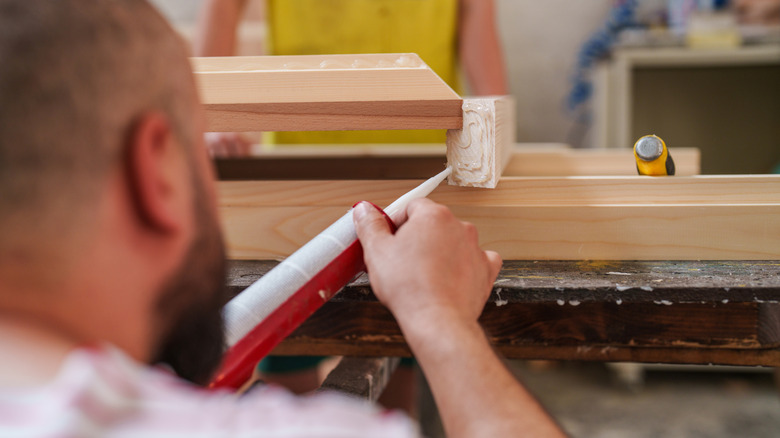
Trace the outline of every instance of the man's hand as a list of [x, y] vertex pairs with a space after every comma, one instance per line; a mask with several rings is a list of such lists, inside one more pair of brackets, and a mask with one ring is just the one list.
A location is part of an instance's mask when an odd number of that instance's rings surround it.
[[393, 236], [383, 215], [367, 203], [360, 203], [353, 212], [357, 233], [363, 246], [372, 287], [378, 299], [390, 309], [402, 325], [407, 321], [422, 321], [434, 317], [453, 318], [459, 322], [474, 323], [479, 316], [489, 295], [502, 263], [499, 255], [491, 251], [483, 251], [478, 247], [477, 231], [472, 224], [460, 221], [445, 207], [426, 199], [412, 201], [407, 210], [408, 221]]
[[372, 287], [378, 299], [388, 307], [398, 322], [430, 385], [448, 436], [455, 438], [480, 436], [501, 437], [519, 436], [564, 437], [563, 433], [535, 400], [515, 379], [495, 354], [477, 321], [501, 266], [501, 259], [497, 253], [479, 249], [475, 226], [460, 221], [445, 207], [424, 198], [411, 203], [407, 209], [408, 221], [393, 236], [383, 215], [366, 203], [358, 204], [353, 213], [357, 232], [363, 247]]

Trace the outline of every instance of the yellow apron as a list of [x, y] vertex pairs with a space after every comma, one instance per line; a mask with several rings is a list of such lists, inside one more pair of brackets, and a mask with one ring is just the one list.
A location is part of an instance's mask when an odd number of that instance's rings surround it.
[[[267, 0], [268, 54], [277, 55], [336, 54], [359, 53], [393, 53], [412, 52], [416, 53], [444, 80], [458, 92], [457, 49], [458, 0]], [[407, 131], [338, 131], [316, 132], [280, 132], [265, 136], [265, 140], [271, 143], [290, 143], [303, 144], [326, 143], [428, 143], [445, 141], [445, 132], [440, 130], [411, 130]]]

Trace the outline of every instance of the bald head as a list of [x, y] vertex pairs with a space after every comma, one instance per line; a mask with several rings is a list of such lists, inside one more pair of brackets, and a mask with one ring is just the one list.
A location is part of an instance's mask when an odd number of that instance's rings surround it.
[[124, 146], [139, 116], [145, 112], [157, 110], [167, 116], [180, 143], [193, 144], [191, 123], [196, 97], [185, 46], [158, 12], [143, 0], [0, 0], [0, 250], [12, 241], [89, 226], [90, 208], [109, 171], [121, 165]]
[[167, 362], [184, 377], [199, 382], [205, 381], [220, 359], [223, 346], [221, 308], [227, 298], [223, 292], [224, 254], [207, 160], [197, 122], [201, 115], [185, 46], [158, 12], [143, 0], [0, 0], [0, 321], [23, 315], [28, 324], [47, 328], [72, 343], [108, 342], [126, 351], [139, 360]]

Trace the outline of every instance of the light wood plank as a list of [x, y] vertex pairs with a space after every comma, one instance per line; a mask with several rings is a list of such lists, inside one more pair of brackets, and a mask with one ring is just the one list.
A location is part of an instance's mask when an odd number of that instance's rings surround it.
[[316, 55], [266, 56], [197, 57], [191, 58], [194, 71], [205, 73], [239, 72], [275, 71], [354, 70], [398, 69], [423, 69], [427, 67], [420, 57], [413, 53], [384, 53], [380, 54], [338, 54]]
[[[687, 205], [643, 206], [636, 205], [495, 207], [452, 206], [452, 210], [459, 218], [477, 225], [482, 247], [500, 252], [504, 259], [525, 260], [774, 260], [780, 259], [780, 205]], [[342, 215], [347, 209], [338, 207], [223, 207], [221, 211], [230, 259], [242, 260], [281, 259], [289, 255]]]
[[[476, 225], [484, 248], [498, 251], [506, 259], [594, 259], [617, 260], [679, 259], [734, 260], [780, 259], [780, 176], [700, 176], [696, 177], [505, 178], [498, 189], [490, 191], [446, 186], [439, 187], [431, 198], [450, 207], [457, 216]], [[278, 182], [220, 182], [220, 205], [231, 259], [278, 259], [286, 257], [346, 212], [353, 203], [364, 198], [384, 206], [414, 186], [420, 181], [376, 181]]]
[[447, 161], [453, 172], [448, 179], [449, 184], [468, 187], [495, 188], [509, 160], [515, 141], [515, 100], [510, 96], [496, 96], [490, 97], [471, 98], [463, 100], [463, 124], [461, 129], [455, 129], [447, 131]]
[[585, 207], [542, 207], [520, 208], [515, 207], [453, 208], [453, 212], [463, 220], [476, 224], [480, 233], [480, 241], [484, 248], [499, 252], [505, 259], [528, 260], [766, 260], [780, 259], [780, 205], [748, 206], [715, 205], [711, 206], [607, 206]]
[[[637, 175], [635, 160], [632, 149], [579, 149], [557, 148], [526, 148], [522, 147], [515, 148], [503, 175], [508, 176], [620, 176]], [[675, 162], [677, 176], [686, 176], [697, 175], [701, 173], [701, 152], [696, 148], [671, 148], [670, 152]]]
[[461, 98], [445, 83], [415, 54], [381, 54], [377, 55], [326, 55], [275, 57], [192, 58], [193, 68], [207, 115], [207, 131], [299, 131], [322, 130], [407, 129], [439, 129], [460, 128], [462, 124]]

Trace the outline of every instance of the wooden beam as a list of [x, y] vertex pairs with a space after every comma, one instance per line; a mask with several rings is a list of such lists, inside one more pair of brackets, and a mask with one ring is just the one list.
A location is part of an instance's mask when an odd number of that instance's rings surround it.
[[[780, 349], [775, 348], [759, 349], [732, 348], [724, 349], [704, 348], [691, 346], [651, 347], [615, 346], [609, 344], [547, 345], [542, 344], [524, 345], [498, 344], [491, 338], [494, 348], [502, 355], [510, 359], [617, 362], [746, 366], [780, 367]], [[284, 341], [273, 351], [273, 355], [367, 355], [371, 354], [386, 355], [390, 354], [402, 357], [409, 357], [411, 352], [405, 342], [400, 341], [396, 343], [355, 340], [326, 340], [291, 337]]]
[[219, 181], [271, 180], [334, 180], [419, 179], [427, 178], [441, 171], [447, 162], [442, 152], [438, 154], [407, 156], [390, 156], [378, 157], [374, 156], [340, 157], [306, 157], [302, 156], [290, 157], [260, 157], [232, 159], [216, 159], [215, 163]]
[[[580, 260], [585, 259], [630, 260], [680, 259], [687, 260], [780, 259], [780, 176], [701, 176], [661, 178], [639, 177], [569, 178], [504, 178], [499, 188], [493, 191], [443, 186], [431, 195], [431, 199], [449, 206], [458, 217], [477, 225], [483, 247], [497, 251], [506, 259]], [[354, 203], [364, 199], [384, 206], [414, 186], [420, 181], [313, 182], [309, 181], [281, 182], [220, 182], [220, 206], [230, 257], [236, 259], [279, 259], [287, 256], [338, 218]]]
[[[717, 262], [675, 261], [621, 262], [509, 261], [504, 265], [480, 320], [494, 346], [508, 358], [583, 360], [780, 366], [780, 263], [735, 261]], [[391, 314], [373, 296], [367, 280], [364, 276], [349, 285], [280, 345], [274, 354], [335, 354], [369, 356], [403, 356], [409, 354], [409, 349]], [[269, 269], [274, 262], [247, 262], [230, 263], [228, 289], [237, 293]]]
[[[627, 177], [504, 177], [499, 189], [489, 191], [442, 185], [429, 196], [431, 200], [451, 206], [477, 207], [490, 206], [520, 207], [539, 206], [652, 205], [735, 205], [780, 204], [780, 176], [770, 175], [730, 176], [654, 177], [631, 176]], [[383, 207], [422, 182], [421, 180], [300, 181], [247, 181], [218, 183], [221, 205], [230, 207], [289, 206], [321, 206], [348, 207], [363, 198]]]
[[399, 357], [344, 357], [334, 369], [328, 375], [318, 391], [338, 391], [364, 400], [368, 402], [376, 402], [380, 397], [400, 362]]
[[[508, 176], [630, 176], [637, 175], [636, 164], [632, 148], [618, 149], [588, 149], [546, 148], [536, 147], [524, 148], [520, 147], [515, 149], [503, 175]], [[675, 162], [677, 176], [689, 176], [701, 174], [701, 152], [696, 148], [671, 148], [670, 152]]]
[[447, 132], [447, 163], [453, 169], [448, 181], [453, 185], [469, 187], [495, 188], [509, 160], [515, 141], [515, 100], [510, 96], [497, 96], [463, 99], [463, 125], [461, 129], [452, 129]]
[[[468, 207], [451, 207], [455, 215], [478, 226], [481, 247], [499, 252], [504, 259], [533, 260], [644, 260], [667, 259], [692, 260], [749, 260], [780, 259], [780, 205], [743, 206], [735, 205], [645, 206], [614, 206], [592, 206]], [[228, 248], [228, 256], [232, 259], [281, 259], [289, 255], [349, 210], [343, 207], [222, 207], [222, 216]]]
[[372, 54], [366, 55], [332, 55], [202, 58], [192, 58], [193, 71], [206, 109], [208, 131], [251, 131], [371, 130], [376, 129], [448, 129], [462, 127], [462, 102], [459, 96], [445, 83], [415, 54]]
[[[217, 171], [220, 180], [341, 180], [379, 179], [424, 179], [439, 172], [446, 161], [446, 145], [399, 145], [393, 144], [384, 146], [342, 146], [290, 146], [264, 150], [261, 155], [249, 158], [216, 160]], [[513, 149], [503, 176], [633, 176], [637, 174], [633, 153], [631, 149], [584, 150], [561, 147], [537, 147], [520, 144]], [[677, 169], [677, 176], [690, 176], [700, 174], [700, 154], [697, 148], [677, 148], [671, 150]]]

